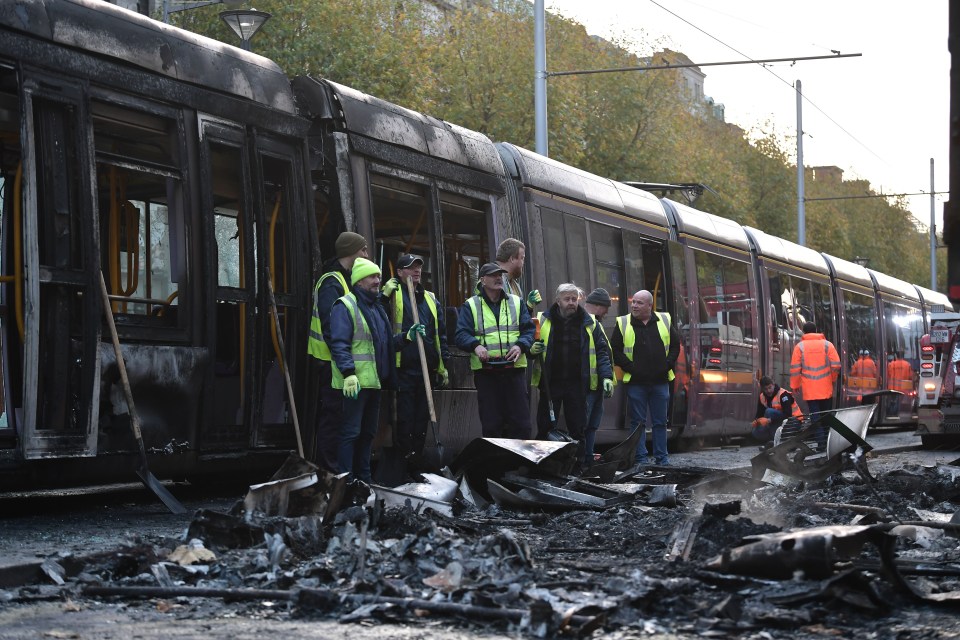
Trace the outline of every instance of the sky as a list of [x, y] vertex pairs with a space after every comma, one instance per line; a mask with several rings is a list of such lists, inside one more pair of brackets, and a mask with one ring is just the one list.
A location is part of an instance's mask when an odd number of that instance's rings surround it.
[[[793, 163], [796, 159], [797, 101], [794, 82], [800, 79], [802, 92], [803, 157], [805, 166], [837, 166], [844, 170], [844, 179], [868, 179], [876, 193], [925, 193], [907, 198], [910, 211], [926, 226], [930, 220], [930, 159], [934, 159], [934, 191], [948, 191], [949, 79], [950, 55], [947, 46], [948, 0], [917, 0], [910, 2], [880, 0], [545, 0], [546, 11], [581, 22], [590, 34], [608, 38], [624, 36], [648, 46], [637, 51], [643, 56], [663, 47], [681, 51], [696, 63], [769, 59], [860, 53], [861, 57], [779, 63], [705, 67], [704, 93], [725, 106], [725, 119], [748, 130], [771, 123], [777, 133], [789, 139]], [[935, 196], [936, 229], [941, 230], [944, 194]], [[552, 68], [547, 58], [547, 71], [566, 70]]]

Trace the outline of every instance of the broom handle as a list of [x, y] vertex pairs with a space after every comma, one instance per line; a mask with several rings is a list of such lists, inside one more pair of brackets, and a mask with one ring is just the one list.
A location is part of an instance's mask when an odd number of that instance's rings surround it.
[[[422, 371], [422, 375], [426, 392], [430, 417], [431, 421], [435, 423], [437, 422], [430, 379], [429, 370], [426, 357], [425, 349], [421, 335], [418, 332], [416, 335]], [[412, 277], [407, 276], [406, 281], [414, 323], [420, 324], [415, 288]]]

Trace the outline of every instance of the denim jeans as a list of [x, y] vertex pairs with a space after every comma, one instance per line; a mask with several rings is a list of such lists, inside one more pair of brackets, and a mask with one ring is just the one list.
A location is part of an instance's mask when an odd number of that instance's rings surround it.
[[371, 462], [372, 444], [378, 428], [381, 393], [380, 389], [360, 389], [357, 399], [343, 397], [343, 422], [340, 432], [338, 459], [339, 471], [350, 473], [351, 478], [357, 478], [367, 483], [371, 482]]
[[628, 399], [628, 415], [630, 425], [635, 425], [634, 430], [641, 429], [641, 433], [636, 450], [636, 461], [641, 464], [647, 463], [646, 430], [646, 421], [648, 410], [652, 423], [653, 454], [656, 464], [662, 465], [669, 464], [667, 448], [667, 408], [669, 400], [670, 383], [651, 385], [638, 385], [624, 384]]
[[602, 390], [589, 391], [586, 398], [586, 423], [584, 437], [584, 454], [585, 462], [588, 466], [593, 463], [594, 450], [596, 434], [603, 415], [603, 403], [604, 399]]
[[786, 417], [781, 411], [768, 407], [765, 411], [764, 417], [771, 421], [765, 426], [754, 427], [752, 431], [752, 436], [761, 443], [773, 441], [776, 430], [781, 424]]
[[[832, 407], [832, 398], [825, 398], [827, 399], [806, 400], [808, 408], [808, 412], [812, 414], [825, 411], [829, 411]], [[819, 415], [812, 418], [811, 422], [818, 425], [815, 436], [818, 445], [825, 448], [829, 429], [820, 425]]]

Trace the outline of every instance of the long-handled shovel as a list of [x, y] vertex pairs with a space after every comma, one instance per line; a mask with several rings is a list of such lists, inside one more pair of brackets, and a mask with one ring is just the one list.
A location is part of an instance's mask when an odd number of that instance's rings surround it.
[[[424, 383], [427, 399], [432, 431], [434, 436], [436, 449], [440, 460], [441, 466], [444, 458], [444, 452], [443, 447], [439, 440], [438, 433], [438, 429], [429, 370], [424, 346], [422, 337], [417, 333], [417, 341]], [[416, 299], [416, 293], [414, 284], [411, 277], [407, 277], [406, 281], [414, 323], [419, 324], [419, 314]]]
[[295, 430], [299, 457], [304, 458], [304, 452], [292, 385], [287, 366], [283, 358], [283, 354], [285, 350], [271, 278], [270, 270], [266, 269], [266, 276], [267, 285], [279, 350], [278, 357], [280, 366], [283, 371]]
[[109, 296], [101, 270], [100, 280], [103, 305], [108, 326], [110, 330], [113, 346], [119, 372], [128, 407], [133, 432], [139, 448], [139, 462], [135, 471], [143, 482], [164, 504], [173, 514], [181, 514], [186, 513], [186, 509], [148, 469], [146, 453], [143, 441], [139, 416], [136, 410], [114, 320]]

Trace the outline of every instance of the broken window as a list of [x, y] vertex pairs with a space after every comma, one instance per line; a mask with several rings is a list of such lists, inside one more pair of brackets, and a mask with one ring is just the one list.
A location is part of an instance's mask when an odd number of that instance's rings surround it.
[[185, 274], [185, 231], [181, 201], [182, 179], [176, 119], [94, 100], [91, 104], [97, 165], [97, 186], [100, 211], [101, 262], [115, 314], [128, 316], [127, 323], [178, 326], [177, 311]]

